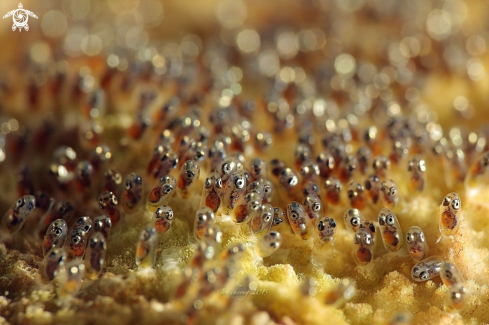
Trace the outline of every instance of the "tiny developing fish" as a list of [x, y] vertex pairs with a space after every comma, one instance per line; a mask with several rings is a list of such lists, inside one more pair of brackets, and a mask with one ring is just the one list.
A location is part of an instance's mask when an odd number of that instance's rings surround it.
[[355, 282], [349, 279], [341, 279], [339, 283], [330, 291], [325, 295], [324, 302], [325, 304], [337, 307], [352, 299], [356, 293], [356, 287]]
[[81, 161], [77, 164], [76, 169], [76, 178], [77, 190], [82, 193], [90, 190], [90, 189], [92, 185], [93, 167], [91, 163], [87, 161]]
[[233, 262], [234, 261], [238, 261], [243, 255], [245, 251], [245, 247], [243, 243], [237, 242], [239, 243], [232, 244], [229, 246], [224, 250], [222, 252], [220, 256], [221, 260], [225, 260]]
[[255, 181], [264, 176], [266, 172], [266, 164], [264, 160], [260, 158], [253, 158], [250, 162], [250, 168], [249, 170], [251, 181]]
[[455, 193], [450, 193], [445, 196], [440, 206], [440, 210], [439, 229], [442, 237], [449, 237], [455, 235], [459, 228], [461, 220], [461, 201], [459, 195]]
[[139, 236], [136, 253], [136, 257], [135, 257], [138, 268], [150, 268], [154, 265], [156, 258], [156, 248], [158, 240], [158, 234], [155, 228], [151, 225], [147, 225], [141, 232]]
[[315, 228], [316, 230], [311, 257], [311, 263], [318, 267], [323, 267], [326, 263], [325, 248], [334, 246], [334, 237], [337, 225], [334, 219], [330, 217], [323, 217], [319, 219]]
[[111, 220], [109, 216], [105, 214], [100, 214], [94, 218], [93, 224], [94, 230], [95, 232], [99, 232], [105, 237], [106, 241], [107, 241], [110, 234], [110, 229], [111, 231], [112, 224]]
[[48, 210], [45, 215], [41, 217], [41, 222], [39, 226], [40, 236], [44, 235], [52, 222], [59, 219], [63, 219], [69, 223], [73, 217], [74, 213], [74, 208], [71, 202], [67, 201], [54, 203], [54, 199], [51, 199]]
[[99, 277], [102, 272], [105, 262], [105, 258], [107, 247], [106, 240], [103, 234], [99, 232], [95, 232], [90, 238], [88, 242], [87, 249], [85, 257], [85, 272], [87, 277], [91, 279], [95, 279]]
[[308, 161], [304, 161], [300, 167], [300, 173], [302, 178], [302, 182], [304, 183], [308, 181], [313, 181], [317, 179], [320, 174], [320, 171], [317, 163], [311, 160], [306, 160]]
[[22, 227], [30, 214], [35, 210], [36, 206], [36, 201], [34, 195], [25, 195], [18, 199], [15, 204], [10, 207], [4, 215], [1, 224], [1, 230], [0, 234], [2, 238], [2, 240], [9, 236], [12, 236], [19, 232]]
[[345, 228], [352, 234], [356, 233], [360, 229], [365, 229], [370, 232], [373, 242], [375, 243], [376, 226], [375, 223], [365, 219], [358, 209], [351, 208], [345, 212], [344, 217]]
[[366, 228], [361, 228], [355, 233], [353, 242], [354, 244], [353, 253], [354, 259], [357, 265], [364, 266], [368, 264], [373, 260], [374, 256], [374, 250], [373, 252], [374, 245], [374, 241], [371, 234]]
[[55, 248], [50, 250], [44, 258], [40, 266], [41, 277], [46, 280], [51, 281], [55, 278], [59, 271], [64, 265], [66, 262], [67, 254], [65, 250], [61, 248]]
[[45, 256], [49, 254], [49, 252], [55, 248], [62, 248], [65, 244], [66, 239], [68, 234], [68, 227], [66, 223], [63, 219], [59, 219], [52, 222], [47, 231], [43, 241], [43, 255]]
[[306, 211], [313, 225], [317, 225], [316, 224], [323, 212], [322, 209], [322, 204], [320, 199], [318, 195], [313, 194], [309, 194], [305, 196], [303, 204]]
[[200, 174], [200, 168], [197, 162], [193, 160], [187, 160], [181, 167], [178, 179], [177, 187], [178, 187], [183, 198], [187, 198], [189, 195], [188, 189], [191, 184], [199, 178]]
[[223, 234], [220, 227], [216, 224], [214, 223], [210, 223], [205, 229], [202, 239], [207, 245], [208, 247], [212, 247], [213, 248], [215, 252], [219, 252], [221, 250], [222, 238]]
[[175, 178], [169, 175], [160, 178], [159, 182], [150, 192], [148, 196], [147, 205], [147, 209], [151, 212], [155, 212], [158, 207], [165, 204], [168, 204], [171, 198], [175, 192], [177, 186], [177, 182]]
[[171, 227], [173, 221], [174, 215], [173, 211], [170, 206], [166, 205], [162, 205], [156, 210], [154, 214], [155, 220], [154, 226], [157, 232], [160, 234], [166, 233]]
[[327, 178], [331, 176], [334, 170], [335, 166], [335, 162], [334, 158], [331, 153], [327, 152], [322, 152], [317, 156], [316, 161], [318, 165], [319, 169], [320, 176], [323, 178]]
[[231, 157], [227, 157], [219, 164], [218, 165], [215, 170], [220, 176], [223, 184], [223, 190], [226, 188], [228, 179], [231, 175], [233, 173], [238, 170], [237, 169], [237, 162], [235, 158]]
[[380, 188], [382, 201], [385, 207], [392, 209], [393, 208], [397, 205], [398, 201], [398, 188], [396, 183], [392, 180], [384, 180], [386, 181], [382, 181]]
[[81, 289], [85, 272], [85, 266], [81, 260], [73, 260], [73, 261], [66, 263], [63, 269], [59, 272], [57, 276], [58, 280], [58, 296], [62, 297], [66, 297], [75, 294]]
[[367, 173], [372, 157], [372, 153], [371, 149], [367, 146], [361, 146], [363, 147], [359, 147], [356, 153], [356, 157], [358, 162], [358, 169], [361, 173], [365, 175]]
[[425, 179], [426, 165], [425, 160], [418, 156], [416, 156], [408, 161], [408, 171], [410, 174], [410, 180], [408, 184], [411, 191], [416, 192], [414, 191], [420, 192], [424, 189], [425, 183]]
[[287, 190], [289, 191], [293, 189], [297, 186], [299, 181], [298, 178], [297, 174], [290, 168], [286, 168], [282, 169], [279, 175], [279, 184]]
[[456, 283], [449, 287], [445, 297], [444, 306], [445, 311], [453, 314], [458, 312], [462, 309], [465, 304], [467, 296], [467, 290], [464, 284], [460, 283]]
[[448, 261], [444, 261], [440, 266], [440, 276], [444, 285], [448, 288], [455, 284], [464, 284], [465, 282], [463, 277], [457, 267], [454, 263]]
[[468, 171], [465, 180], [465, 184], [466, 188], [470, 189], [475, 188], [482, 185], [486, 183], [489, 176], [489, 152], [485, 152], [471, 166]]
[[356, 157], [352, 155], [348, 155], [342, 159], [339, 166], [338, 171], [338, 178], [344, 183], [348, 183], [356, 171], [358, 167], [358, 161]]
[[312, 194], [319, 196], [320, 196], [320, 189], [319, 185], [315, 182], [311, 181], [309, 181], [305, 183], [303, 187], [303, 192], [304, 196], [306, 196]]
[[104, 184], [102, 190], [104, 192], [111, 192], [115, 194], [119, 194], [119, 188], [123, 178], [120, 172], [114, 169], [109, 169], [104, 172]]
[[239, 223], [246, 223], [257, 215], [261, 206], [262, 199], [262, 195], [256, 192], [250, 192], [241, 198], [238, 202], [233, 210], [232, 218], [234, 222]]
[[274, 207], [274, 214], [272, 224], [273, 227], [279, 226], [284, 220], [285, 218], [285, 212], [279, 207]]
[[196, 212], [196, 214], [194, 224], [194, 236], [197, 240], [201, 240], [203, 238], [207, 228], [209, 227], [209, 225], [215, 221], [215, 216], [212, 210], [208, 207], [200, 207]]
[[222, 211], [224, 215], [231, 215], [231, 211], [235, 208], [241, 197], [245, 196], [246, 190], [246, 179], [244, 171], [236, 171], [228, 178], [226, 186], [222, 193]]
[[427, 243], [423, 232], [421, 228], [416, 226], [412, 226], [408, 231], [406, 238], [407, 247], [409, 255], [415, 260], [421, 260], [428, 256], [429, 252], [429, 247]]
[[88, 216], [81, 216], [83, 217], [78, 218], [73, 227], [73, 228], [78, 227], [83, 229], [86, 233], [90, 232], [90, 231], [92, 227], [92, 221], [90, 217]]
[[263, 204], [260, 209], [257, 215], [255, 215], [251, 221], [251, 230], [254, 235], [259, 235], [269, 230], [272, 224], [273, 217], [274, 211], [273, 207], [269, 204]]
[[85, 253], [86, 249], [87, 232], [85, 231], [83, 227], [75, 227], [69, 232], [67, 240], [65, 245], [68, 252], [67, 260], [70, 261], [74, 259], [82, 259]]
[[403, 237], [402, 230], [396, 215], [391, 211], [389, 209], [383, 208], [380, 212], [378, 216], [378, 220], [380, 228], [383, 243], [386, 250], [393, 252], [399, 251], [402, 246], [403, 242]]
[[289, 203], [287, 207], [287, 215], [291, 226], [294, 233], [299, 236], [304, 240], [310, 239], [313, 225], [303, 206], [299, 203], [294, 201]]
[[365, 188], [367, 192], [369, 198], [372, 203], [372, 204], [376, 205], [379, 200], [380, 196], [381, 184], [380, 178], [376, 175], [372, 173], [365, 181]]
[[135, 173], [131, 173], [126, 179], [125, 184], [125, 189], [122, 194], [122, 206], [125, 212], [129, 212], [135, 208], [141, 200], [143, 188], [142, 179], [139, 175]]
[[372, 166], [375, 175], [377, 175], [381, 177], [382, 178], [386, 178], [387, 174], [390, 169], [390, 165], [391, 165], [389, 158], [388, 158], [384, 156], [377, 156], [373, 159]]
[[432, 256], [422, 260], [413, 266], [411, 273], [412, 278], [414, 281], [421, 282], [429, 280], [440, 275], [441, 265], [443, 261], [440, 257], [436, 256]]
[[263, 203], [270, 203], [273, 190], [273, 185], [269, 178], [261, 178], [257, 181], [263, 186], [263, 197], [262, 199]]
[[118, 200], [114, 193], [109, 191], [104, 191], [99, 197], [99, 204], [101, 209], [110, 217], [111, 221], [114, 225], [119, 221], [120, 217], [120, 213], [117, 207], [118, 203]]
[[365, 191], [365, 187], [360, 183], [352, 181], [353, 182], [350, 182], [348, 186], [347, 193], [350, 203], [352, 207], [357, 209], [362, 210], [366, 207], [367, 203], [367, 200]]
[[265, 236], [261, 237], [261, 238], [257, 244], [255, 251], [261, 258], [267, 257], [274, 253], [274, 252], [280, 248], [282, 242], [282, 238], [279, 232], [273, 231], [269, 231]]
[[202, 195], [202, 200], [200, 205], [209, 207], [213, 212], [217, 212], [221, 204], [221, 192], [223, 187], [222, 180], [220, 176], [217, 172], [211, 172], [206, 178]]
[[332, 205], [336, 205], [340, 204], [341, 200], [341, 196], [342, 184], [340, 180], [334, 177], [331, 177], [325, 180], [324, 186], [326, 190], [326, 201]]

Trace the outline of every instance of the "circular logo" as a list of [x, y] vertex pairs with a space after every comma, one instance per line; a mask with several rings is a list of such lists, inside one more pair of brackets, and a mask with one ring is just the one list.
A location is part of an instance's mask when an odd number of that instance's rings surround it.
[[16, 10], [13, 16], [14, 24], [20, 27], [26, 25], [28, 19], [27, 12], [26, 14], [25, 10], [19, 9], [17, 10]]

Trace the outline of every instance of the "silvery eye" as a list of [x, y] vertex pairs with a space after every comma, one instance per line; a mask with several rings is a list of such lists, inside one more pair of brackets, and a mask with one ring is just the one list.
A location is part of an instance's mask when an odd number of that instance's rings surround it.
[[423, 172], [426, 170], [426, 165], [424, 160], [420, 160], [422, 161], [419, 161], [418, 165], [418, 169]]
[[161, 208], [158, 208], [155, 212], [155, 216], [157, 219], [162, 218], [162, 216], [163, 212]]
[[395, 196], [397, 191], [396, 192], [396, 188], [393, 187], [391, 188], [389, 194], [390, 192], [390, 196]]
[[292, 211], [291, 216], [293, 220], [297, 220], [299, 218], [299, 214], [297, 212], [293, 212]]
[[222, 180], [219, 178], [216, 183], [216, 184], [218, 188], [222, 188]]
[[235, 184], [237, 188], [242, 189], [244, 186], [244, 182], [243, 178], [238, 178], [235, 180]]
[[392, 215], [389, 215], [387, 218], [387, 224], [391, 226], [395, 225], [394, 224], [394, 219]]
[[126, 180], [125, 186], [127, 190], [131, 189], [132, 185], [132, 182], [130, 180]]
[[358, 226], [359, 222], [358, 218], [352, 218], [350, 222], [351, 222], [351, 223], [354, 227]]
[[371, 243], [371, 239], [370, 236], [367, 236], [367, 234], [364, 238], [365, 243], [368, 245], [372, 244]]
[[406, 242], [409, 244], [413, 243], [412, 242], [411, 238], [411, 234], [409, 232], [406, 237]]
[[359, 244], [361, 240], [360, 236], [359, 234], [355, 234], [354, 240], [354, 244]]
[[424, 280], [428, 279], [428, 274], [427, 272], [423, 272], [420, 274], [420, 278]]
[[194, 177], [194, 173], [191, 171], [187, 171], [186, 174], [185, 173], [187, 179], [192, 179]]
[[450, 198], [446, 197], [445, 197], [443, 201], [443, 206], [448, 206], [450, 203]]
[[210, 179], [206, 179], [205, 184], [205, 188], [207, 189], [211, 187], [211, 180]]
[[265, 222], [267, 222], [271, 219], [271, 215], [270, 214], [266, 214], [265, 219], [264, 217]]
[[227, 163], [223, 165], [222, 170], [222, 171], [226, 174], [230, 172], [230, 168], [229, 163], [228, 165]]
[[78, 236], [76, 236], [72, 238], [72, 243], [74, 244], [78, 244], [80, 242], [81, 238]]
[[20, 208], [20, 207], [24, 206], [25, 202], [24, 198], [20, 198], [16, 203], [16, 208]]
[[420, 241], [423, 242], [425, 241], [425, 238], [423, 233], [422, 233], [420, 234], [419, 235]]
[[314, 203], [312, 207], [312, 209], [314, 212], [318, 212], [320, 209], [321, 205], [318, 203]]
[[456, 199], [452, 201], [452, 207], [454, 210], [458, 210], [460, 207], [460, 201], [457, 199]]

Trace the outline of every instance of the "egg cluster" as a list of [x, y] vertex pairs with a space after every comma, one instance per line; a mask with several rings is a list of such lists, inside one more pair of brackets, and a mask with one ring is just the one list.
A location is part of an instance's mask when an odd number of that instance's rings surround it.
[[[467, 127], [479, 113], [466, 96], [456, 96], [450, 111], [460, 120], [460, 126], [446, 128], [442, 113], [433, 109], [424, 101], [423, 86], [430, 84], [430, 74], [454, 74], [474, 83], [484, 79], [485, 35], [464, 27], [460, 1], [449, 0], [439, 9], [411, 8], [427, 27], [408, 21], [384, 48], [372, 53], [355, 34], [352, 13], [358, 11], [357, 24], [369, 26], [373, 16], [396, 17], [405, 7], [369, 2], [351, 1], [331, 11], [323, 0], [313, 4], [335, 22], [326, 28], [253, 29], [241, 27], [242, 1], [226, 0], [216, 10], [221, 30], [220, 39], [187, 34], [178, 42], [144, 44], [136, 49], [101, 47], [88, 58], [40, 61], [33, 52], [26, 74], [34, 81], [23, 89], [1, 82], [0, 103], [6, 107], [0, 118], [0, 166], [1, 186], [0, 269], [15, 273], [23, 262], [31, 268], [22, 276], [31, 280], [27, 286], [20, 279], [0, 286], [6, 293], [0, 301], [0, 315], [18, 324], [31, 319], [27, 307], [17, 315], [25, 295], [48, 291], [49, 299], [28, 297], [57, 316], [45, 322], [64, 321], [63, 308], [86, 308], [104, 305], [100, 297], [113, 296], [120, 309], [139, 302], [171, 323], [254, 323], [315, 323], [312, 309], [322, 309], [336, 321], [364, 323], [374, 312], [367, 305], [383, 310], [378, 301], [403, 285], [402, 300], [389, 315], [379, 314], [375, 317], [397, 325], [426, 312], [455, 320], [485, 321], [477, 302], [489, 295], [481, 282], [481, 264], [472, 263], [471, 254], [484, 263], [485, 251], [468, 240], [485, 235], [474, 226], [474, 212], [487, 208], [473, 199], [485, 191], [489, 173], [488, 127]], [[425, 306], [413, 298], [420, 292], [429, 297]], [[15, 108], [19, 92], [24, 100], [21, 111]], [[463, 39], [465, 50], [451, 46]], [[468, 260], [476, 267], [473, 275], [469, 273]], [[159, 323], [153, 319], [143, 319], [144, 323]], [[333, 18], [335, 12], [341, 13], [341, 20]]]

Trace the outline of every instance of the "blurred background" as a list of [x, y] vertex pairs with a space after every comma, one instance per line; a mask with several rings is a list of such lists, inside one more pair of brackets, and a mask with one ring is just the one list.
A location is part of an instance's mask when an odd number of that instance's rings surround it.
[[[386, 102], [390, 97], [382, 83], [391, 84], [394, 79], [406, 89], [412, 88], [406, 96], [419, 96], [438, 116], [423, 116], [422, 121], [433, 121], [449, 126], [457, 125], [460, 119], [479, 126], [484, 122], [475, 117], [487, 113], [489, 101], [488, 59], [488, 1], [427, 0], [284, 0], [278, 1], [210, 0], [206, 1], [188, 0], [111, 0], [105, 1], [85, 0], [33, 1], [22, 1], [24, 8], [33, 12], [40, 18], [29, 18], [30, 31], [12, 31], [12, 17], [0, 20], [0, 37], [3, 48], [0, 52], [0, 82], [3, 86], [3, 108], [9, 110], [22, 110], [24, 106], [21, 99], [14, 100], [15, 89], [29, 85], [42, 86], [50, 72], [66, 68], [67, 61], [77, 74], [87, 61], [105, 63], [124, 72], [134, 60], [150, 61], [156, 73], [164, 74], [179, 67], [176, 61], [188, 62], [197, 59], [215, 73], [226, 70], [234, 64], [240, 66], [243, 82], [253, 80], [254, 74], [298, 83], [312, 70], [320, 93], [328, 97], [339, 87], [348, 92], [354, 88]], [[18, 0], [5, 0], [0, 2], [1, 16], [18, 7]], [[377, 81], [369, 88], [368, 84], [376, 77]], [[91, 65], [92, 73], [98, 65]]]

